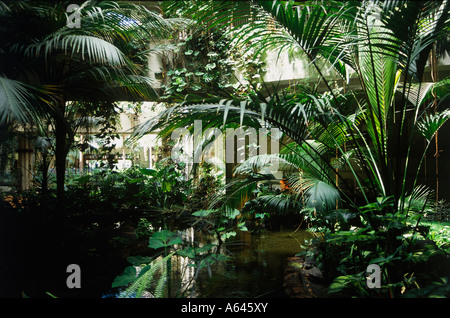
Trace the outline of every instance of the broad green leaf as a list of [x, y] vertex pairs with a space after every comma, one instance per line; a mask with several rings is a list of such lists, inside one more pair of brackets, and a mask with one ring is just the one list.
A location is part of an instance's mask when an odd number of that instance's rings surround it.
[[329, 287], [329, 293], [337, 293], [342, 291], [350, 285], [353, 281], [352, 277], [349, 275], [347, 276], [341, 276], [337, 277]]
[[170, 192], [172, 188], [172, 184], [170, 182], [164, 181], [162, 183], [162, 191], [165, 192]]
[[181, 244], [183, 243], [179, 235], [170, 231], [171, 230], [162, 230], [157, 232], [156, 232], [150, 237], [149, 242], [149, 247], [155, 249], [171, 246], [177, 244]]
[[196, 253], [195, 249], [192, 247], [185, 248], [187, 249], [177, 251], [177, 254], [181, 256], [186, 257], [193, 259], [195, 257]]
[[132, 179], [127, 179], [127, 183], [130, 183], [131, 184], [140, 182], [144, 180], [143, 178], [130, 178]]
[[145, 266], [140, 270], [138, 275], [136, 279], [140, 278], [141, 277], [151, 269], [152, 266], [153, 265], [149, 264]]
[[133, 282], [137, 279], [136, 274], [136, 268], [133, 266], [129, 266], [127, 267], [126, 267], [123, 273], [115, 278], [112, 284], [112, 288], [128, 285], [128, 284]]

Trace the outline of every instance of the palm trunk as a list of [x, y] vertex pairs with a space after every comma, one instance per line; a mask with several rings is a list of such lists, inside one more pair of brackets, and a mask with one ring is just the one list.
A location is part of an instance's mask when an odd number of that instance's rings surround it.
[[57, 112], [54, 117], [55, 123], [55, 137], [56, 141], [55, 148], [55, 166], [56, 170], [57, 200], [57, 210], [61, 212], [64, 210], [65, 204], [65, 179], [66, 163], [66, 159], [71, 142], [70, 138], [73, 139], [71, 132], [65, 117], [66, 106], [66, 102], [63, 94], [59, 99], [59, 104], [57, 108]]
[[57, 209], [60, 211], [64, 209], [65, 194], [64, 190], [65, 180], [65, 175], [66, 151], [66, 142], [67, 130], [64, 123], [61, 119], [57, 119], [55, 125], [55, 135], [56, 139], [55, 154], [56, 179], [57, 191]]
[[57, 211], [63, 211], [65, 207], [65, 182], [66, 160], [70, 147], [74, 140], [74, 135], [72, 129], [67, 121], [66, 114], [66, 102], [64, 97], [61, 97], [58, 107], [58, 113], [56, 113], [54, 118], [55, 122], [55, 137], [56, 141], [55, 148], [55, 160], [57, 192]]
[[[435, 168], [436, 184], [436, 188], [435, 192], [436, 194], [435, 203], [437, 207], [439, 200], [439, 152], [438, 135], [438, 131], [436, 131], [435, 136]], [[431, 76], [434, 83], [438, 82], [437, 62], [436, 47], [436, 42], [431, 51]], [[437, 98], [436, 93], [432, 90], [433, 102], [434, 114], [437, 115]]]
[[41, 183], [42, 190], [41, 188], [42, 193], [47, 194], [48, 192], [48, 174], [49, 166], [48, 157], [48, 153], [47, 149], [44, 149], [42, 155], [43, 160], [41, 172], [42, 172], [42, 185]]

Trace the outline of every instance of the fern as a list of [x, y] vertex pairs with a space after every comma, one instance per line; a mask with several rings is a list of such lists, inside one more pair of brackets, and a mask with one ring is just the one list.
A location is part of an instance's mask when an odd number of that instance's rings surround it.
[[148, 266], [151, 267], [143, 273], [139, 274], [138, 278], [124, 291], [120, 294], [119, 298], [130, 298], [134, 296], [136, 298], [140, 298], [146, 289], [150, 288], [151, 283], [155, 280], [155, 276], [157, 272], [161, 269], [161, 276], [153, 293], [154, 297], [163, 297], [163, 289], [168, 275], [167, 270], [164, 266], [167, 262], [175, 253], [171, 253], [161, 259], [152, 261]]
[[155, 298], [160, 298], [164, 297], [164, 289], [165, 283], [167, 280], [168, 272], [167, 270], [163, 270], [161, 274], [161, 276], [155, 288], [154, 294]]

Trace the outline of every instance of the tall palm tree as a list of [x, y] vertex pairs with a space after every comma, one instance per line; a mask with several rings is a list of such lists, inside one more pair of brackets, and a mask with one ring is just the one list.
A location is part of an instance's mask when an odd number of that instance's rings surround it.
[[75, 133], [69, 118], [88, 116], [94, 109], [98, 114], [103, 110], [112, 110], [115, 102], [121, 100], [151, 100], [156, 98], [157, 94], [153, 88], [154, 84], [146, 73], [146, 63], [142, 58], [147, 53], [149, 41], [166, 37], [170, 35], [179, 21], [163, 19], [161, 15], [136, 4], [89, 0], [79, 4], [74, 14], [79, 16], [79, 27], [70, 25], [68, 7], [74, 1], [0, 1], [0, 31], [2, 40], [0, 46], [0, 122], [18, 121], [25, 125], [31, 122], [40, 124], [40, 118], [46, 118], [51, 126], [56, 138], [55, 159], [57, 178], [57, 194], [60, 203], [64, 200], [65, 160]]

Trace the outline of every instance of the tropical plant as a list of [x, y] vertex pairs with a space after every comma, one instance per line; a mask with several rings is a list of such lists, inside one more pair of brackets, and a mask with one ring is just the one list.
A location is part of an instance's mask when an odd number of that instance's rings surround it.
[[184, 96], [192, 92], [197, 95], [206, 94], [219, 88], [232, 86], [231, 82], [234, 69], [234, 62], [230, 57], [231, 52], [227, 48], [227, 38], [218, 30], [209, 30], [205, 32], [197, 26], [186, 31], [190, 35], [185, 39], [181, 40], [177, 43], [176, 54], [169, 63], [166, 82], [162, 86], [164, 93], [162, 99], [168, 102], [184, 99]]
[[133, 4], [90, 0], [82, 3], [74, 13], [79, 16], [80, 27], [73, 27], [68, 23], [69, 19], [67, 11], [71, 1], [1, 1], [0, 6], [1, 31], [2, 36], [1, 59], [0, 98], [1, 102], [0, 115], [1, 123], [17, 120], [23, 125], [31, 123], [50, 125], [55, 137], [55, 161], [57, 177], [57, 192], [61, 202], [64, 195], [65, 167], [66, 157], [74, 138], [76, 131], [72, 126], [73, 121], [91, 115], [94, 111], [105, 114], [114, 109], [114, 103], [119, 100], [149, 100], [157, 96], [150, 78], [144, 72], [146, 67], [141, 58], [148, 53], [147, 44], [152, 39], [158, 39], [170, 36], [177, 21], [164, 19], [157, 13], [149, 10], [144, 6]]
[[[192, 297], [195, 282], [198, 277], [200, 270], [206, 268], [211, 278], [211, 265], [217, 262], [226, 261], [227, 257], [224, 255], [211, 252], [218, 246], [214, 244], [207, 244], [201, 247], [183, 241], [179, 234], [166, 229], [154, 232], [150, 237], [148, 247], [153, 250], [158, 251], [154, 257], [130, 257], [128, 260], [134, 265], [126, 267], [122, 274], [117, 276], [112, 284], [112, 288], [123, 286], [127, 286], [125, 290], [119, 293], [119, 298], [139, 298], [143, 296], [146, 291], [150, 291], [152, 296], [156, 298], [176, 296], [174, 297], [181, 297], [185, 295], [190, 288]], [[172, 281], [174, 274], [177, 270], [185, 271], [190, 268], [195, 268], [195, 273], [189, 277], [183, 277], [183, 272], [180, 279], [177, 283], [180, 286], [175, 286]], [[172, 257], [181, 257], [190, 260], [185, 268], [175, 269], [172, 268]], [[177, 287], [175, 294], [171, 294], [173, 287]], [[140, 268], [138, 274], [136, 267]]]
[[[121, 171], [105, 169], [82, 174], [69, 179], [66, 186], [67, 190], [66, 194], [71, 203], [66, 207], [75, 214], [85, 214], [102, 215], [120, 212], [120, 211], [137, 212], [153, 211], [163, 215], [167, 213], [173, 216], [183, 212], [190, 193], [189, 188], [191, 180], [186, 180], [174, 164], [158, 165], [157, 170], [147, 169], [131, 168]], [[164, 221], [164, 217], [160, 218]]]
[[[243, 98], [229, 93], [207, 100], [196, 100], [192, 97], [143, 125], [136, 132], [137, 136], [155, 128], [164, 127], [163, 133], [169, 135], [174, 129], [189, 126], [195, 119], [209, 123], [204, 129], [217, 126], [224, 132], [227, 126], [276, 127], [291, 141], [285, 143], [285, 153], [259, 156], [249, 159], [238, 167], [236, 172], [249, 175], [242, 185], [228, 184], [234, 190], [226, 192], [225, 203], [231, 195], [242, 197], [243, 191], [253, 190], [257, 184], [272, 177], [260, 171], [274, 159], [293, 167], [287, 179], [291, 190], [291, 199], [305, 207], [324, 211], [323, 217], [335, 218], [341, 225], [353, 218], [358, 226], [349, 232], [340, 232], [326, 240], [333, 247], [341, 246], [348, 255], [348, 245], [339, 245], [336, 240], [353, 240], [356, 232], [361, 231], [361, 241], [370, 241], [362, 250], [373, 247], [385, 258], [382, 264], [394, 261], [402, 249], [411, 247], [411, 243], [405, 243], [406, 235], [417, 233], [422, 215], [430, 206], [431, 192], [418, 184], [422, 163], [433, 138], [449, 117], [445, 102], [448, 97], [448, 79], [437, 82], [425, 82], [424, 75], [427, 61], [435, 43], [447, 41], [449, 25], [449, 1], [312, 1], [311, 2], [275, 1], [230, 2], [210, 1], [199, 4], [172, 2], [168, 9], [183, 8], [189, 17], [211, 27], [229, 26], [235, 45], [252, 42], [263, 43], [258, 50], [275, 50], [306, 59], [319, 80], [295, 86], [292, 90], [281, 90], [277, 85], [252, 92]], [[418, 138], [424, 138], [426, 146], [421, 151], [417, 165], [412, 161]], [[238, 32], [232, 27], [240, 24]], [[204, 144], [209, 141], [204, 133]], [[340, 210], [343, 206], [351, 211]]]

